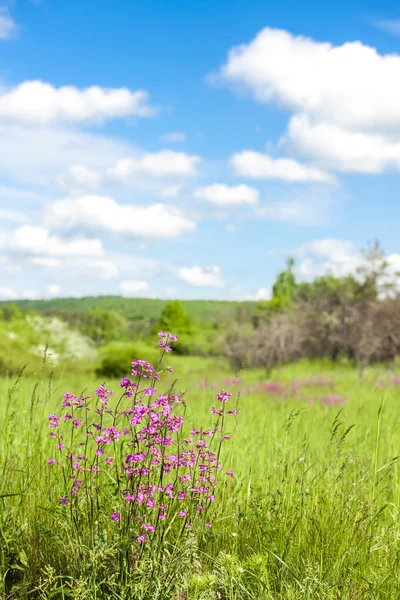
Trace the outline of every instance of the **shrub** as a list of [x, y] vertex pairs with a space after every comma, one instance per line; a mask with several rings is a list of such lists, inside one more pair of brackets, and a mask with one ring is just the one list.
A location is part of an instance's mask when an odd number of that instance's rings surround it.
[[143, 359], [152, 364], [157, 362], [158, 354], [155, 349], [141, 341], [129, 344], [117, 343], [111, 343], [104, 346], [101, 351], [101, 361], [96, 370], [96, 375], [111, 378], [121, 378], [129, 372], [133, 358], [143, 357]]

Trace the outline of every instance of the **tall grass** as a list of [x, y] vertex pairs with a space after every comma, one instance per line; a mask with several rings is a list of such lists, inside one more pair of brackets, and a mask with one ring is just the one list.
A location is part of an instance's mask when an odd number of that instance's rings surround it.
[[[230, 423], [232, 438], [222, 450], [223, 472], [235, 471], [234, 478], [224, 477], [212, 507], [212, 528], [195, 526], [188, 535], [171, 534], [167, 545], [161, 545], [158, 538], [144, 550], [132, 555], [127, 576], [122, 578], [114, 527], [120, 524], [109, 517], [118, 507], [112, 504], [112, 494], [104, 493], [96, 534], [90, 533], [90, 524], [82, 521], [79, 532], [59, 499], [65, 495], [64, 481], [56, 465], [48, 466], [48, 457], [54, 455], [54, 440], [49, 439], [48, 414], [59, 411], [65, 390], [78, 395], [97, 386], [95, 381], [53, 380], [36, 383], [22, 377], [16, 384], [2, 380], [0, 387], [0, 507], [0, 598], [5, 599], [132, 599], [194, 600], [273, 599], [389, 599], [400, 597], [399, 453], [400, 389], [388, 375], [371, 372], [361, 383], [356, 373], [347, 368], [324, 372], [321, 364], [318, 374], [311, 365], [288, 367], [270, 376], [281, 386], [268, 388], [259, 384], [265, 377], [261, 370], [240, 374], [241, 383], [231, 380], [223, 364], [175, 357], [175, 374], [180, 377], [176, 388], [186, 387], [185, 435], [200, 423], [214, 423], [210, 409], [221, 386], [232, 386], [233, 397], [241, 393], [238, 424]], [[347, 404], [325, 404], [319, 400], [328, 394]], [[119, 382], [107, 382], [108, 387], [117, 387]], [[384, 382], [379, 387], [375, 385], [378, 378]]]

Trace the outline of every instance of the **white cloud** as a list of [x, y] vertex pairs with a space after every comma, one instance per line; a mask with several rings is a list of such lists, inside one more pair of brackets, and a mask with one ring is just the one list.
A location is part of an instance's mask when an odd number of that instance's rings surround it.
[[234, 155], [230, 161], [236, 175], [244, 176], [256, 179], [265, 179], [280, 180], [292, 183], [303, 183], [307, 182], [328, 183], [333, 183], [336, 179], [328, 173], [317, 168], [302, 164], [292, 159], [284, 158], [279, 158], [275, 159], [265, 154], [249, 150], [247, 150]]
[[259, 191], [256, 189], [243, 184], [235, 186], [230, 186], [225, 184], [213, 183], [213, 184], [203, 187], [196, 188], [193, 193], [194, 197], [205, 200], [214, 205], [220, 207], [230, 207], [242, 205], [256, 205], [259, 199]]
[[[218, 76], [239, 89], [249, 90], [260, 103], [275, 103], [294, 112], [287, 133], [280, 141], [284, 149], [312, 159], [313, 165], [303, 168], [315, 170], [319, 168], [362, 173], [380, 173], [386, 170], [400, 170], [400, 107], [397, 81], [400, 75], [400, 54], [380, 54], [377, 50], [358, 41], [336, 46], [326, 42], [322, 43], [303, 36], [295, 36], [284, 30], [265, 28], [251, 42], [232, 49]], [[249, 155], [240, 174], [246, 171], [252, 176], [261, 176], [265, 169], [266, 177], [276, 177], [291, 180], [293, 171], [297, 181], [330, 177], [326, 172], [302, 174], [293, 163], [281, 163], [279, 158], [273, 166], [270, 158], [258, 157]], [[396, 34], [400, 21], [381, 21], [380, 25]], [[261, 162], [251, 166], [251, 158]]]
[[111, 260], [105, 259], [96, 259], [98, 260], [85, 261], [84, 265], [81, 265], [83, 271], [90, 272], [88, 273], [93, 274], [102, 279], [111, 279], [115, 278], [119, 276], [119, 270], [117, 266]]
[[61, 288], [59, 285], [55, 284], [48, 284], [46, 287], [47, 292], [49, 296], [53, 297], [57, 297], [60, 296], [61, 292]]
[[14, 289], [7, 287], [0, 286], [0, 299], [3, 300], [14, 300], [18, 298], [18, 294]]
[[260, 288], [256, 293], [254, 296], [254, 300], [260, 301], [265, 300], [270, 300], [272, 297], [272, 290], [269, 288]]
[[336, 276], [343, 276], [355, 273], [357, 268], [363, 263], [363, 258], [352, 242], [333, 238], [327, 238], [313, 241], [302, 245], [294, 254], [300, 260], [297, 269], [299, 274], [308, 279], [329, 272]]
[[166, 188], [165, 188], [160, 192], [160, 196], [166, 198], [171, 198], [179, 196], [183, 186], [179, 184], [177, 185], [170, 186]]
[[312, 226], [323, 225], [328, 219], [333, 202], [333, 198], [329, 195], [321, 193], [317, 190], [308, 189], [301, 193], [296, 193], [289, 196], [287, 194], [283, 200], [270, 201], [260, 206], [256, 210], [256, 214], [262, 218], [273, 221], [290, 223], [296, 225]]
[[383, 20], [378, 20], [374, 21], [374, 24], [379, 28], [387, 32], [388, 33], [397, 37], [400, 37], [400, 19], [381, 19]]
[[27, 221], [26, 220], [26, 216], [22, 213], [16, 211], [5, 209], [0, 209], [0, 221], [21, 222]]
[[314, 120], [336, 124], [351, 129], [365, 128], [369, 129], [398, 127], [400, 123], [400, 105], [398, 98], [397, 82], [400, 74], [400, 56], [396, 54], [380, 55], [376, 49], [357, 42], [348, 42], [340, 46], [318, 42], [303, 36], [295, 36], [283, 30], [264, 28], [251, 42], [232, 49], [229, 53], [227, 63], [221, 68], [220, 76], [227, 81], [250, 90], [261, 103], [275, 101], [299, 113], [306, 113]]
[[226, 230], [231, 233], [237, 232], [236, 231], [237, 229], [235, 224], [229, 223], [226, 226]]
[[184, 143], [186, 140], [186, 134], [182, 132], [170, 132], [161, 136], [161, 141], [164, 143]]
[[[74, 129], [65, 129], [54, 127], [42, 127], [36, 128], [0, 123], [0, 172], [8, 177], [14, 177], [18, 183], [25, 182], [48, 186], [52, 191], [60, 171], [67, 171], [72, 165], [82, 165], [87, 169], [99, 172], [103, 172], [111, 165], [134, 150], [128, 143], [110, 137], [81, 132]], [[40, 202], [40, 195], [31, 190], [27, 191], [14, 190], [3, 186], [4, 194], [9, 191], [11, 196], [22, 199], [22, 193], [28, 198], [28, 193], [32, 196], [32, 200]], [[43, 199], [43, 189], [41, 195]]]
[[24, 225], [12, 232], [2, 232], [0, 239], [0, 250], [4, 251], [10, 254], [16, 254], [28, 256], [57, 257], [86, 256], [101, 256], [104, 252], [100, 241], [96, 239], [63, 240], [55, 236], [51, 236], [45, 228], [36, 226]]
[[32, 265], [37, 266], [41, 268], [52, 269], [60, 268], [62, 265], [62, 261], [59, 259], [54, 258], [44, 256], [46, 257], [33, 257], [29, 258], [27, 262]]
[[159, 152], [145, 154], [140, 157], [119, 160], [114, 167], [108, 169], [107, 174], [110, 180], [126, 182], [133, 175], [141, 175], [158, 178], [181, 177], [189, 177], [196, 174], [196, 166], [201, 160], [199, 156], [189, 155], [183, 152], [177, 152], [170, 150], [163, 150]]
[[153, 116], [156, 112], [147, 104], [148, 93], [143, 90], [132, 92], [126, 88], [110, 89], [94, 86], [83, 89], [71, 86], [56, 88], [48, 83], [37, 80], [24, 82], [17, 86], [0, 94], [0, 119], [37, 126], [38, 124], [45, 125], [58, 122], [82, 123], [87, 122], [100, 122], [111, 119], [130, 116], [143, 117]]
[[119, 204], [109, 197], [88, 195], [76, 198], [68, 198], [56, 201], [47, 206], [45, 213], [45, 222], [55, 229], [62, 231], [86, 231], [93, 234], [106, 233], [125, 236], [134, 239], [157, 238], [173, 238], [195, 229], [195, 223], [184, 216], [178, 209], [159, 203], [147, 206], [140, 206], [124, 204]]
[[221, 277], [220, 268], [217, 266], [206, 267], [194, 266], [192, 267], [185, 267], [180, 269], [179, 276], [183, 281], [189, 285], [196, 287], [223, 287], [224, 283]]
[[10, 15], [7, 8], [3, 7], [4, 8], [0, 8], [0, 40], [7, 40], [15, 36], [17, 29], [16, 23]]
[[146, 294], [149, 288], [149, 284], [143, 280], [132, 280], [130, 281], [124, 281], [120, 282], [119, 287], [122, 295], [130, 297], [135, 296], [141, 296], [144, 294]]
[[86, 190], [93, 191], [97, 190], [100, 186], [100, 178], [97, 172], [81, 165], [73, 165], [68, 168], [66, 172], [58, 175], [57, 179], [57, 183], [60, 188], [68, 192], [68, 193], [77, 194], [81, 193]]
[[327, 168], [339, 171], [366, 173], [380, 173], [388, 169], [400, 169], [400, 139], [392, 138], [379, 133], [366, 133], [350, 131], [337, 126], [324, 123], [312, 124], [308, 118], [304, 116], [293, 116], [289, 123], [288, 130], [282, 141], [293, 151], [317, 160]]

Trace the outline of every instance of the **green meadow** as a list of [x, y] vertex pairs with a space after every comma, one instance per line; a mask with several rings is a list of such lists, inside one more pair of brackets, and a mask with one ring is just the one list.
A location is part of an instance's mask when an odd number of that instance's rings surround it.
[[[93, 599], [120, 598], [180, 600], [286, 599], [386, 599], [399, 597], [400, 499], [399, 466], [400, 386], [394, 368], [370, 367], [361, 379], [356, 369], [320, 361], [300, 363], [274, 369], [267, 378], [263, 369], [248, 369], [235, 374], [224, 359], [171, 356], [170, 363], [174, 369], [159, 389], [178, 379], [174, 389], [186, 391], [185, 433], [201, 422], [206, 427], [212, 425], [211, 407], [216, 405], [216, 393], [223, 389], [232, 393], [231, 406], [238, 404], [238, 416], [229, 423], [230, 440], [221, 448], [222, 473], [233, 471], [235, 477], [223, 476], [212, 506], [212, 527], [205, 530], [195, 527], [188, 538], [173, 538], [161, 548], [160, 537], [131, 562], [127, 576], [121, 577], [121, 566], [115, 559], [115, 530], [109, 516], [113, 508], [104, 495], [100, 509], [106, 516], [93, 539], [83, 521], [78, 533], [58, 499], [64, 495], [61, 473], [47, 464], [55, 446], [49, 436], [48, 413], [61, 413], [63, 393], [93, 392], [101, 381], [93, 376], [40, 374], [2, 379], [0, 386], [0, 509], [0, 598], [5, 599]], [[107, 387], [118, 390], [119, 380], [106, 380]]]

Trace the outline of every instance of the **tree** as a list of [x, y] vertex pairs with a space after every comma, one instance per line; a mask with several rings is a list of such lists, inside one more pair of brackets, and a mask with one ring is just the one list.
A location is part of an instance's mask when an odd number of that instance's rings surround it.
[[155, 333], [161, 330], [167, 333], [176, 334], [178, 335], [178, 343], [174, 343], [174, 351], [178, 354], [190, 354], [191, 350], [190, 346], [192, 337], [194, 332], [194, 324], [191, 318], [187, 313], [179, 300], [171, 300], [166, 303], [161, 314], [160, 318], [155, 327], [153, 333]]

